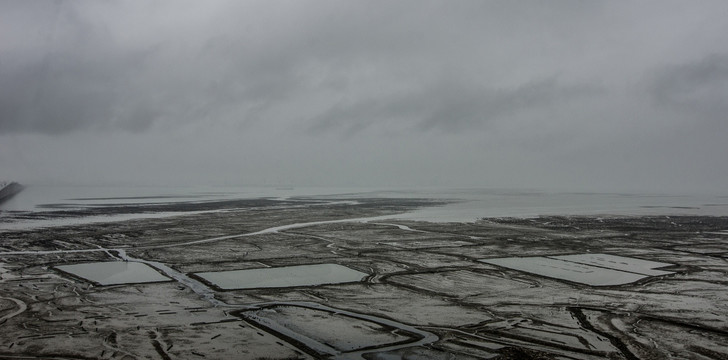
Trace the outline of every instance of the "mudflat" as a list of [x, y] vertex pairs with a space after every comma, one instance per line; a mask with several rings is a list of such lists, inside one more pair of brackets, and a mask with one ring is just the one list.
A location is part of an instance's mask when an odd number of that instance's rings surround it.
[[[381, 359], [413, 358], [592, 359], [725, 358], [728, 349], [728, 217], [680, 216], [554, 216], [530, 218], [491, 218], [469, 223], [437, 223], [395, 219], [393, 215], [434, 203], [425, 199], [357, 199], [353, 201], [259, 201], [215, 203], [172, 205], [158, 211], [174, 211], [173, 206], [202, 211], [191, 215], [0, 232], [0, 358], [116, 359], [292, 359], [296, 358]], [[235, 286], [215, 286], [213, 274], [252, 274], [265, 285], [266, 268], [272, 276], [319, 276], [343, 281], [272, 282], [273, 286], [244, 286], [245, 278], [235, 277]], [[91, 215], [120, 212], [119, 208], [96, 208]], [[48, 218], [64, 216], [62, 212], [31, 215]]]

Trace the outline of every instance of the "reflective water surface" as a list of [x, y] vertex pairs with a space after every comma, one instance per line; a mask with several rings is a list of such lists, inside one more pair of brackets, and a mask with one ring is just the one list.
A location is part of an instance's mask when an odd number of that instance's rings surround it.
[[98, 262], [68, 265], [56, 266], [55, 268], [60, 270], [102, 285], [110, 285], [132, 283], [141, 283], [167, 281], [171, 280], [146, 264], [134, 262], [117, 261], [111, 262]]
[[546, 257], [518, 257], [487, 259], [481, 260], [482, 262], [503, 267], [539, 275], [594, 286], [608, 286], [628, 284], [652, 276], [667, 275], [673, 272], [656, 270], [653, 268], [673, 265], [607, 254], [577, 254], [573, 255]]
[[240, 270], [216, 272], [206, 272], [196, 273], [196, 275], [222, 289], [239, 289], [308, 286], [360, 281], [369, 275], [338, 264], [317, 264], [313, 265], [307, 265], [283, 267]]

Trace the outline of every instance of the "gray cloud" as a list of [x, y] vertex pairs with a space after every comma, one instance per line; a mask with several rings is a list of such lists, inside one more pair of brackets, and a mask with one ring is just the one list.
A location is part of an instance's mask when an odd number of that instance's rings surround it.
[[109, 34], [87, 22], [65, 3], [58, 1], [53, 3], [49, 2], [42, 12], [49, 21], [41, 40], [15, 52], [2, 48], [3, 59], [0, 83], [4, 84], [0, 90], [0, 132], [36, 132], [52, 134], [61, 133], [83, 128], [98, 128], [117, 127], [132, 131], [144, 131], [154, 119], [150, 115], [150, 106], [135, 101], [134, 106], [126, 108], [133, 93], [133, 85], [130, 80], [148, 55], [144, 52], [130, 51], [119, 51], [110, 47]]
[[652, 1], [628, 3], [606, 1], [510, 2], [405, 0], [393, 2], [349, 1], [276, 2], [223, 0], [127, 1], [10, 1], [0, 2], [0, 166], [31, 178], [105, 180], [145, 178], [150, 182], [356, 184], [406, 184], [431, 181], [447, 185], [480, 186], [640, 186], [689, 187], [688, 175], [674, 174], [683, 168], [701, 188], [724, 189], [728, 165], [714, 155], [728, 152], [728, 146], [719, 135], [724, 128], [728, 89], [728, 22], [723, 21], [728, 5], [722, 1]]
[[653, 84], [653, 97], [657, 106], [663, 106], [685, 115], [686, 119], [702, 121], [725, 123], [728, 112], [728, 54], [711, 54], [700, 60], [684, 64], [671, 66], [661, 70]]
[[[30, 51], [23, 46], [1, 48], [4, 60], [0, 79], [6, 86], [2, 94], [0, 132], [61, 133], [85, 129], [120, 129], [143, 132], [157, 123], [183, 124], [205, 118], [221, 119], [237, 118], [239, 122], [271, 120], [269, 112], [295, 104], [310, 95], [323, 98], [344, 93], [356, 98], [343, 103], [332, 99], [322, 101], [305, 116], [318, 122], [311, 128], [320, 128], [330, 116], [343, 112], [353, 116], [368, 104], [389, 114], [359, 114], [376, 118], [421, 117], [423, 128], [457, 129], [470, 124], [476, 125], [493, 112], [507, 112], [521, 101], [507, 93], [514, 91], [531, 98], [542, 80], [524, 79], [519, 83], [496, 87], [482, 85], [468, 72], [485, 70], [477, 63], [493, 56], [481, 51], [496, 39], [486, 33], [495, 24], [481, 21], [478, 14], [492, 12], [491, 18], [516, 13], [520, 9], [466, 2], [448, 7], [438, 3], [400, 2], [380, 6], [358, 3], [319, 2], [308, 6], [294, 6], [289, 12], [267, 4], [219, 2], [209, 17], [193, 17], [188, 24], [163, 15], [177, 9], [164, 3], [138, 8], [122, 1], [101, 5], [88, 2], [58, 1], [41, 6], [19, 2], [5, 4], [30, 21], [43, 18], [47, 25], [32, 29], [36, 36], [29, 39]], [[402, 103], [397, 105], [359, 83], [373, 80]], [[148, 30], [141, 39], [123, 39], [126, 31], [134, 32], [140, 21]], [[554, 16], [554, 9], [534, 4], [534, 8]], [[171, 22], [163, 32], [156, 28], [154, 22]], [[525, 11], [525, 18], [538, 20], [538, 13]], [[346, 128], [366, 127], [365, 121], [357, 121]], [[19, 37], [28, 29], [13, 29]], [[488, 114], [475, 114], [487, 106]], [[413, 110], [419, 107], [430, 108], [424, 112]], [[406, 89], [391, 89], [403, 83]], [[500, 26], [512, 27], [498, 19]], [[553, 76], [547, 72], [539, 78]], [[469, 79], [462, 85], [458, 79]]]
[[510, 115], [521, 112], [534, 111], [558, 104], [564, 104], [604, 93], [605, 90], [595, 85], [560, 85], [556, 79], [551, 78], [521, 85], [514, 88], [502, 89], [468, 86], [464, 84], [444, 82], [433, 84], [418, 92], [407, 92], [370, 99], [363, 99], [351, 104], [337, 104], [314, 119], [310, 131], [316, 133], [327, 130], [344, 128], [349, 133], [357, 131], [377, 122], [409, 122], [412, 129], [423, 130], [438, 130], [448, 132], [458, 132], [481, 128], [489, 123], [505, 119]]

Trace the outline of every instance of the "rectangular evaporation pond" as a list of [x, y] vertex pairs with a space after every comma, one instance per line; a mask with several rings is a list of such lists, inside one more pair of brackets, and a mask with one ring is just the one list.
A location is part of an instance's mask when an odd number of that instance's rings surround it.
[[327, 311], [294, 306], [278, 306], [270, 308], [243, 312], [241, 316], [302, 342], [307, 346], [322, 355], [336, 354], [340, 352], [349, 352], [365, 348], [375, 347], [415, 340], [413, 338], [387, 326], [367, 320], [359, 319]]
[[619, 256], [606, 254], [574, 254], [576, 255], [548, 256], [550, 258], [591, 265], [634, 273], [651, 276], [658, 276], [672, 274], [673, 272], [658, 270], [653, 269], [674, 265], [675, 264], [664, 263], [639, 259]]
[[224, 290], [241, 289], [285, 287], [308, 286], [360, 281], [369, 275], [338, 264], [316, 264], [285, 267], [252, 269], [216, 272], [205, 272], [194, 274]]
[[602, 286], [619, 285], [631, 283], [647, 277], [648, 276], [616, 270], [581, 264], [555, 259], [543, 257], [515, 257], [511, 258], [484, 259], [479, 261], [486, 263], [534, 274], [588, 285], [595, 286]]
[[115, 261], [116, 262], [98, 262], [79, 264], [56, 266], [55, 268], [62, 271], [88, 280], [103, 285], [109, 285], [135, 283], [142, 283], [168, 281], [172, 280], [161, 274], [153, 268], [143, 263]]

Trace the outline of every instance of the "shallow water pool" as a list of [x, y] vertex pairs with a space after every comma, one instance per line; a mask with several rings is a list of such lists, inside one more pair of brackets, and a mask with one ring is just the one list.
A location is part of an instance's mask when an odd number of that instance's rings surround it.
[[142, 283], [166, 281], [172, 280], [145, 264], [136, 262], [114, 261], [110, 262], [98, 262], [56, 266], [55, 268], [62, 271], [88, 280], [101, 285], [111, 285], [131, 283]]
[[370, 275], [338, 264], [315, 264], [313, 265], [306, 265], [282, 267], [239, 270], [216, 272], [202, 272], [194, 274], [210, 283], [222, 289], [228, 290], [233, 289], [268, 288], [281, 287], [309, 286], [360, 281]]
[[653, 268], [673, 265], [670, 264], [605, 254], [576, 254], [570, 255], [547, 257], [519, 257], [486, 259], [480, 260], [481, 262], [530, 273], [553, 278], [594, 286], [609, 286], [629, 284], [651, 276], [669, 275], [673, 272], [657, 270]]

